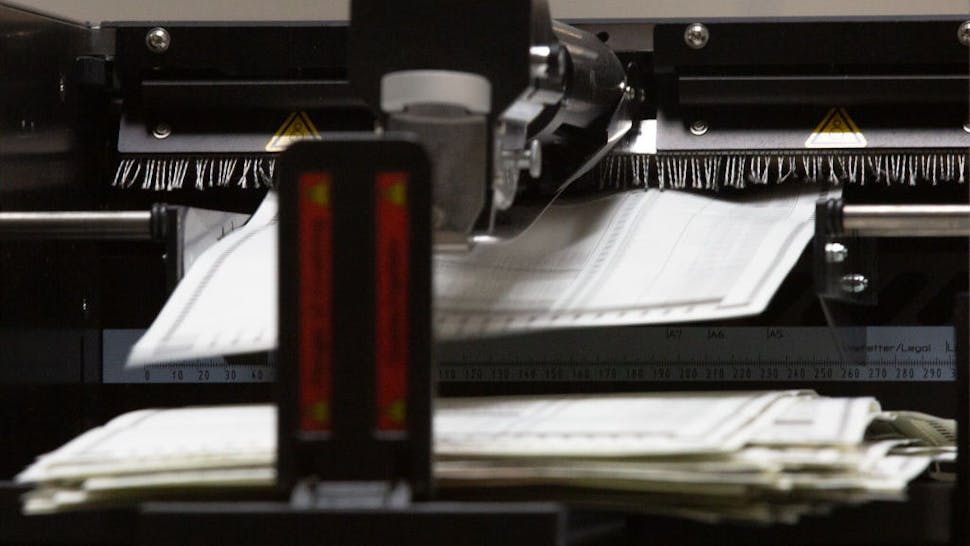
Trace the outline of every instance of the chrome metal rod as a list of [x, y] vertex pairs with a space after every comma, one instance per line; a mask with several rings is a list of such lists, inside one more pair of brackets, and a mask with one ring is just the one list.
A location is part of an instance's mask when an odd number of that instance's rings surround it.
[[842, 210], [842, 228], [844, 232], [850, 232], [864, 237], [970, 237], [970, 205], [846, 205]]
[[58, 211], [56, 212], [0, 212], [0, 239], [6, 240], [17, 239], [121, 240], [152, 240], [152, 215], [150, 211]]

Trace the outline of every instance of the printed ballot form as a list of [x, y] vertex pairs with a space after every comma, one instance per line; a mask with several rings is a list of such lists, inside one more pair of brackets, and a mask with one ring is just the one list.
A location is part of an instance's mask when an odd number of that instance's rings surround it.
[[[714, 195], [652, 190], [629, 191], [584, 201], [553, 203], [520, 237], [504, 242], [478, 245], [466, 254], [441, 254], [434, 259], [435, 334], [440, 340], [557, 328], [666, 323], [733, 318], [761, 313], [798, 259], [813, 234], [814, 206], [820, 192], [784, 190], [728, 199]], [[277, 197], [271, 191], [249, 222], [225, 236], [199, 255], [153, 324], [130, 353], [129, 366], [274, 350], [277, 345]]]

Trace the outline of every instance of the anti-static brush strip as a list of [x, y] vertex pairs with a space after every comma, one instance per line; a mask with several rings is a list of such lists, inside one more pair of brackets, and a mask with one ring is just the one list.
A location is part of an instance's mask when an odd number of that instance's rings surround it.
[[618, 189], [648, 185], [661, 188], [715, 190], [725, 187], [739, 189], [751, 186], [796, 182], [807, 183], [825, 183], [835, 186], [850, 184], [915, 185], [965, 182], [967, 178], [967, 152], [963, 150], [900, 150], [862, 153], [728, 152], [706, 152], [643, 154], [610, 154], [591, 173], [597, 189]]
[[117, 188], [156, 191], [171, 191], [180, 190], [187, 186], [201, 191], [211, 188], [227, 188], [254, 189], [274, 187], [274, 177], [276, 160], [273, 156], [259, 157], [248, 156], [228, 157], [177, 157], [171, 158], [149, 157], [124, 158], [119, 161], [111, 185]]

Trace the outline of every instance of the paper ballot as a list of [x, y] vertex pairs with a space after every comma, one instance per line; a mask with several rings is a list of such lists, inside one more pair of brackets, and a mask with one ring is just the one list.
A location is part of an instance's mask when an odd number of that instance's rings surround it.
[[203, 408], [144, 410], [127, 413], [114, 419], [104, 426], [92, 429], [50, 454], [42, 455], [34, 465], [16, 478], [20, 481], [59, 480], [76, 480], [95, 476], [181, 470], [272, 465], [275, 460], [276, 434], [276, 414], [273, 406], [246, 405]]
[[[749, 392], [542, 396], [439, 400], [434, 415], [434, 472], [442, 497], [471, 492], [500, 501], [505, 493], [531, 495], [535, 498], [716, 521], [723, 518], [768, 522], [790, 522], [834, 503], [901, 498], [909, 481], [921, 473], [935, 457], [926, 453], [898, 451], [902, 448], [955, 447], [953, 442], [937, 445], [911, 426], [895, 426], [891, 432], [877, 426], [863, 439], [861, 423], [888, 419], [871, 398], [826, 398], [809, 391]], [[255, 489], [271, 492], [275, 481], [276, 415], [273, 406], [255, 405], [135, 411], [125, 414], [44, 456], [17, 477], [17, 481], [36, 485], [23, 499], [26, 513], [44, 513], [93, 507], [127, 505], [155, 498], [186, 498]], [[920, 421], [932, 420], [944, 430], [953, 423], [919, 414]], [[914, 417], [897, 413], [895, 421]], [[873, 435], [892, 438], [870, 440]]]
[[750, 439], [750, 443], [758, 445], [821, 446], [857, 445], [864, 440], [867, 429], [880, 412], [880, 404], [872, 397], [845, 398], [802, 397], [775, 416], [770, 426], [762, 428], [757, 434]]
[[183, 266], [185, 271], [189, 271], [194, 263], [207, 249], [232, 232], [241, 227], [248, 221], [251, 215], [190, 207], [186, 212], [183, 222]]
[[[435, 334], [441, 339], [547, 328], [663, 323], [720, 319], [756, 314], [764, 309], [813, 234], [814, 203], [820, 196], [817, 191], [780, 191], [734, 199], [672, 191], [636, 190], [582, 202], [553, 204], [524, 234], [508, 242], [476, 246], [469, 254], [445, 254], [435, 258]], [[206, 250], [187, 273], [153, 324], [129, 355], [130, 366], [271, 350], [277, 346], [277, 198], [271, 191], [250, 221]]]
[[733, 451], [746, 444], [755, 432], [766, 426], [808, 392], [792, 391], [759, 393], [654, 393], [650, 395], [577, 395], [439, 400], [434, 421], [436, 455], [443, 457], [476, 455], [506, 457], [511, 456], [614, 457], [676, 455]]
[[277, 345], [277, 195], [270, 191], [256, 212], [243, 227], [233, 231], [203, 252], [183, 278], [147, 332], [134, 346], [128, 360], [129, 366], [273, 350]]
[[435, 327], [441, 337], [468, 336], [560, 327], [626, 325], [721, 319], [757, 314], [764, 309], [812, 237], [815, 201], [821, 196], [817, 191], [782, 191], [736, 200], [682, 192], [649, 190], [627, 192], [576, 204], [554, 204], [523, 234], [509, 242], [478, 246], [468, 254], [444, 254], [435, 259]]

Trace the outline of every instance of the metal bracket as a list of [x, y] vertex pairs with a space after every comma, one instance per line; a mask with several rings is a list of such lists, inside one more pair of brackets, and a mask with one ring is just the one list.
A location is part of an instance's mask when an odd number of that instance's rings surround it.
[[188, 208], [177, 206], [171, 206], [163, 204], [154, 204], [151, 211], [153, 239], [163, 241], [165, 245], [165, 250], [162, 256], [166, 275], [166, 287], [169, 292], [173, 291], [184, 274], [184, 219]]
[[820, 297], [831, 300], [866, 305], [875, 305], [878, 301], [878, 273], [876, 240], [871, 238], [861, 238], [842, 231], [843, 203], [841, 199], [830, 199], [817, 202], [813, 261], [816, 292]]

